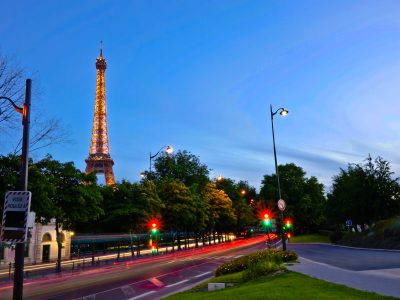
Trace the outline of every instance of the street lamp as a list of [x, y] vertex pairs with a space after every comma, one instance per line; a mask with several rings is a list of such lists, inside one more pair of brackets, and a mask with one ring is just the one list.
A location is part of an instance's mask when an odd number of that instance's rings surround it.
[[[277, 184], [279, 199], [281, 199], [281, 194], [279, 177], [277, 161], [276, 148], [275, 144], [274, 127], [273, 118], [278, 112], [281, 116], [285, 116], [288, 114], [288, 110], [284, 108], [280, 108], [273, 112], [272, 107], [272, 105], [270, 105], [271, 120], [272, 128], [273, 146], [274, 154], [275, 168], [277, 180]], [[286, 250], [286, 244], [284, 235], [283, 230], [283, 212], [281, 209], [281, 232], [282, 246], [283, 250]]]
[[[23, 135], [22, 142], [22, 152], [21, 159], [22, 157], [20, 180], [21, 191], [27, 191], [28, 179], [28, 162], [29, 140], [30, 111], [31, 99], [31, 79], [26, 79], [26, 87], [25, 100], [22, 108], [18, 107], [11, 99], [5, 96], [0, 96], [0, 99], [4, 99], [8, 101], [18, 113], [22, 114]], [[13, 291], [13, 300], [23, 300], [23, 280], [24, 258], [24, 243], [20, 243], [16, 243], [15, 258], [14, 288]], [[1, 109], [0, 112], [1, 115]]]
[[[152, 155], [150, 151], [149, 159], [150, 163], [149, 166], [149, 170], [148, 179], [151, 179], [152, 167], [152, 159], [158, 156], [163, 149], [165, 149], [165, 151], [167, 154], [171, 154], [173, 152], [173, 148], [172, 147], [168, 145], [169, 146], [164, 146], [160, 148], [156, 154]], [[146, 172], [141, 172], [140, 175], [143, 179], [146, 176]]]

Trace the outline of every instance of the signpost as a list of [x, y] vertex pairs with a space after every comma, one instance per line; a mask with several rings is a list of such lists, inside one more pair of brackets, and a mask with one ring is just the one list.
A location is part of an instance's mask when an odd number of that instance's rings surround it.
[[25, 243], [27, 236], [27, 223], [31, 200], [31, 192], [27, 191], [10, 191], [6, 193], [4, 205], [2, 226], [1, 229], [1, 241], [5, 242], [20, 243]]
[[286, 204], [284, 200], [283, 199], [279, 199], [281, 200], [278, 200], [277, 205], [280, 211], [284, 211], [286, 207]]

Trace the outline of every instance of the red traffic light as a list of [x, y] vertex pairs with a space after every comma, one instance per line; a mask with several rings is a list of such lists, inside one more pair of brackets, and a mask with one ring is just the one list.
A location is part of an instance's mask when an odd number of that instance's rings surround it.
[[268, 213], [265, 213], [264, 215], [264, 219], [269, 219], [269, 217]]

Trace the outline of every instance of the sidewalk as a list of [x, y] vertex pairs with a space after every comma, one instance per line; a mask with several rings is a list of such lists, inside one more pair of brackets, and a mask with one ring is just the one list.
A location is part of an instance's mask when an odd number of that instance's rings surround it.
[[299, 262], [287, 267], [288, 269], [294, 271], [313, 277], [327, 281], [345, 285], [356, 289], [374, 292], [384, 295], [397, 297], [400, 298], [400, 268], [394, 269], [381, 269], [377, 270], [355, 271], [348, 270], [317, 262], [301, 257], [299, 257]]

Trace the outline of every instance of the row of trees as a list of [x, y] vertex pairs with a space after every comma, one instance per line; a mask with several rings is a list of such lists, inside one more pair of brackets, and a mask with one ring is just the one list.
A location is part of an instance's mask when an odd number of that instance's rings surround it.
[[[208, 167], [200, 162], [198, 157], [186, 151], [179, 151], [173, 155], [161, 155], [154, 162], [155, 171], [139, 182], [131, 183], [125, 180], [111, 187], [98, 186], [96, 174], [86, 174], [77, 169], [72, 162], [62, 163], [48, 156], [41, 160], [29, 164], [29, 189], [32, 193], [32, 208], [36, 213], [38, 222], [46, 223], [51, 219], [55, 219], [57, 233], [61, 228], [84, 232], [105, 233], [103, 232], [146, 232], [148, 222], [152, 219], [158, 219], [163, 231], [192, 232], [197, 236], [204, 233], [239, 232], [244, 226], [258, 226], [264, 210], [275, 212], [275, 218], [279, 218], [276, 206], [277, 194], [275, 174], [265, 175], [259, 193], [245, 181], [236, 182], [228, 178], [220, 180], [210, 180]], [[397, 178], [394, 178], [388, 162], [379, 157], [374, 160], [369, 156], [363, 164], [349, 165], [334, 177], [332, 190], [325, 196], [323, 185], [314, 177], [307, 178], [303, 169], [295, 164], [279, 165], [279, 169], [282, 197], [287, 203], [285, 215], [293, 218], [296, 232], [301, 233], [314, 232], [322, 228], [330, 228], [344, 224], [345, 220], [352, 219], [354, 224], [371, 224], [376, 221], [398, 215], [400, 211], [400, 189]], [[0, 209], [3, 208], [4, 195], [6, 191], [17, 190], [20, 166], [20, 158], [14, 155], [0, 156]], [[59, 252], [61, 256], [61, 240]]]
[[[243, 227], [257, 225], [261, 211], [266, 209], [278, 212], [275, 206], [277, 198], [276, 178], [275, 174], [264, 176], [259, 194], [245, 181], [236, 182], [228, 178], [220, 180], [210, 180], [208, 167], [200, 162], [198, 157], [186, 151], [179, 151], [173, 156], [162, 155], [155, 160], [155, 171], [140, 182], [132, 183], [124, 180], [113, 187], [98, 186], [95, 174], [86, 174], [75, 168], [72, 162], [62, 163], [48, 156], [37, 162], [30, 162], [29, 173], [29, 188], [33, 193], [32, 209], [37, 213], [38, 222], [47, 222], [52, 218], [56, 219], [56, 230], [61, 227], [78, 231], [97, 232], [136, 232], [145, 231], [144, 226], [149, 219], [156, 218], [161, 221], [165, 230], [201, 232], [213, 230], [239, 232]], [[313, 232], [324, 227], [343, 224], [350, 219], [356, 224], [365, 225], [400, 214], [400, 186], [391, 169], [389, 163], [380, 157], [373, 159], [369, 156], [362, 164], [350, 164], [333, 178], [333, 184], [330, 192], [325, 196], [323, 185], [314, 177], [307, 178], [303, 169], [295, 164], [280, 165], [279, 168], [282, 197], [287, 203], [286, 215], [294, 218], [296, 231], [302, 233]], [[21, 161], [17, 155], [0, 156], [0, 209], [3, 208], [4, 195], [6, 191], [17, 189]]]

